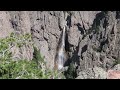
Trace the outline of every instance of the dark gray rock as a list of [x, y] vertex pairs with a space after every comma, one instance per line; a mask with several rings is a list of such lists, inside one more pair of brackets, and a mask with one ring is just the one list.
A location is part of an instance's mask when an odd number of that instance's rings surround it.
[[[0, 38], [4, 37], [8, 35], [13, 31], [20, 34], [24, 34], [27, 33], [32, 34], [32, 38], [35, 45], [40, 51], [42, 56], [44, 57], [48, 67], [53, 68], [54, 63], [54, 59], [57, 51], [56, 50], [60, 37], [62, 28], [64, 27], [64, 22], [67, 21], [67, 31], [66, 46], [66, 50], [69, 56], [69, 60], [73, 62], [79, 68], [75, 71], [79, 72], [85, 70], [89, 68], [93, 68], [94, 66], [101, 67], [106, 70], [107, 70], [113, 67], [116, 61], [118, 61], [120, 57], [120, 52], [119, 54], [120, 48], [120, 12], [118, 11], [8, 11], [1, 11], [0, 14], [0, 28], [1, 32], [0, 34]], [[29, 51], [31, 52], [29, 53], [33, 53], [33, 48], [29, 46], [22, 49], [21, 50], [25, 51]], [[21, 56], [30, 59], [32, 59], [33, 55], [29, 54], [32, 56], [27, 55], [26, 54]], [[19, 53], [19, 51], [17, 48], [16, 51], [17, 49]]]

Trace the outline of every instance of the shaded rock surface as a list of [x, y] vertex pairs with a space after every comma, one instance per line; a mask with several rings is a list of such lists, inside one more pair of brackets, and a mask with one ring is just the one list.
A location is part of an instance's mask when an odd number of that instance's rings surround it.
[[[120, 12], [118, 11], [0, 11], [0, 28], [1, 32], [0, 34], [0, 38], [6, 37], [8, 35], [12, 32], [15, 32], [19, 34], [23, 34], [28, 33], [32, 35], [32, 38], [35, 45], [40, 51], [42, 56], [44, 57], [48, 67], [52, 69], [53, 68], [55, 55], [57, 51], [56, 50], [62, 30], [61, 30], [64, 26], [63, 22], [67, 20], [67, 27], [66, 48], [67, 53], [68, 51], [69, 58], [69, 62], [73, 62], [76, 66], [76, 71], [82, 73], [82, 71], [86, 70], [89, 68], [94, 68], [95, 70], [90, 69], [90, 72], [95, 72], [95, 71], [99, 74], [99, 68], [101, 72], [104, 72], [100, 67], [104, 69], [104, 70], [108, 70], [114, 66], [116, 61], [117, 63], [120, 59], [120, 52], [119, 54], [120, 48]], [[21, 55], [23, 58], [27, 58], [31, 60], [34, 56], [32, 54], [34, 50], [31, 46], [25, 46], [23, 50], [20, 52], [29, 51]], [[101, 78], [103, 77], [96, 74], [94, 75], [97, 75], [93, 78]], [[20, 56], [19, 54], [15, 56]], [[28, 54], [30, 55], [26, 55], [26, 53]]]

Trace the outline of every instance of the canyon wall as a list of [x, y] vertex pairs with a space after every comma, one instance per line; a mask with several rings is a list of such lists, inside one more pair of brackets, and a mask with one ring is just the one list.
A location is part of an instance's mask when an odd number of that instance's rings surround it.
[[[76, 69], [78, 73], [89, 68], [97, 67], [101, 67], [102, 69], [107, 70], [111, 68], [115, 65], [115, 62], [119, 61], [120, 57], [120, 52], [119, 54], [120, 48], [120, 12], [118, 11], [0, 11], [0, 38], [3, 38], [7, 36], [12, 32], [18, 33], [19, 34], [23, 34], [28, 33], [32, 35], [32, 39], [36, 47], [39, 49], [42, 56], [47, 63], [47, 66], [52, 69], [54, 64], [54, 59], [56, 54], [56, 50], [60, 37], [61, 32], [63, 31], [60, 29], [64, 27], [63, 21], [67, 21], [67, 29], [66, 46], [65, 48], [69, 56], [69, 61], [74, 63], [75, 66], [76, 64]], [[24, 49], [18, 50], [16, 56], [17, 57], [28, 58], [26, 59], [32, 60], [33, 56], [33, 51], [34, 51], [32, 46], [28, 46], [30, 47], [24, 47]]]

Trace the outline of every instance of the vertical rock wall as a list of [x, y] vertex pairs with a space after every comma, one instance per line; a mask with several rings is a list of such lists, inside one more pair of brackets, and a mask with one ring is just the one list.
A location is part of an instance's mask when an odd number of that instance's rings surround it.
[[[68, 51], [69, 56], [69, 60], [75, 62], [78, 67], [78, 72], [82, 70], [96, 66], [104, 68], [106, 70], [110, 68], [114, 65], [114, 61], [118, 61], [120, 55], [119, 51], [120, 43], [119, 45], [120, 39], [119, 40], [120, 34], [119, 35], [120, 28], [120, 12], [118, 11], [66, 11], [0, 11], [0, 30], [1, 30], [0, 34], [0, 38], [6, 37], [8, 35], [12, 32], [17, 32], [15, 33], [23, 34], [28, 33], [32, 35], [32, 38], [35, 45], [40, 51], [42, 56], [44, 57], [48, 67], [53, 69], [55, 55], [56, 53], [56, 47], [57, 47], [61, 32], [61, 28], [63, 28], [63, 22], [67, 20], [67, 29], [66, 48], [67, 53]], [[25, 46], [23, 50], [21, 48], [22, 52], [17, 55], [23, 57], [21, 58], [26, 58], [31, 60], [33, 57], [33, 47], [29, 46]]]

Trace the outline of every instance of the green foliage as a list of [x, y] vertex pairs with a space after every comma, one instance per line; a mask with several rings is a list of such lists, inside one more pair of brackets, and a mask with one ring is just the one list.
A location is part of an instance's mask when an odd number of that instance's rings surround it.
[[[45, 63], [43, 58], [42, 58], [40, 53], [39, 50], [38, 51], [36, 47], [34, 47], [34, 46], [31, 39], [31, 35], [27, 34], [23, 35], [16, 35], [15, 33], [11, 33], [11, 35], [3, 39], [0, 39], [0, 78], [3, 79], [57, 79], [61, 78], [63, 79], [65, 78], [63, 74], [57, 71], [51, 70], [46, 67], [46, 63]], [[12, 59], [12, 53], [10, 52], [10, 48], [14, 46], [18, 46], [19, 48], [23, 46], [24, 45], [31, 45], [29, 44], [33, 45], [34, 49], [34, 56], [33, 60], [29, 61], [31, 60], [18, 60], [16, 61]]]
[[117, 63], [120, 64], [120, 58]]
[[34, 51], [33, 56], [34, 54], [33, 60], [37, 62], [38, 64], [38, 61], [44, 62], [45, 63], [43, 58], [42, 58], [39, 50], [34, 46], [33, 45]]
[[58, 78], [58, 72], [48, 70], [42, 67], [38, 67], [38, 66], [35, 61], [21, 60], [17, 61], [10, 61], [9, 63], [5, 62], [4, 64], [0, 64], [0, 78], [5, 79], [57, 79], [61, 77], [60, 75]]
[[73, 62], [71, 63], [70, 64], [70, 65], [67, 71], [64, 72], [64, 73], [66, 77], [66, 79], [74, 79], [76, 76], [76, 70]]
[[118, 64], [120, 64], [120, 59], [116, 59], [114, 62], [112, 67], [113, 67]]
[[20, 35], [22, 34], [18, 35], [14, 34], [16, 33], [11, 33], [10, 37], [7, 38], [9, 39], [8, 42], [10, 39], [11, 43], [12, 43], [18, 47], [22, 47], [24, 45], [33, 45], [32, 41], [31, 36], [30, 34]]
[[101, 52], [101, 48], [92, 47], [94, 51], [99, 52]]

